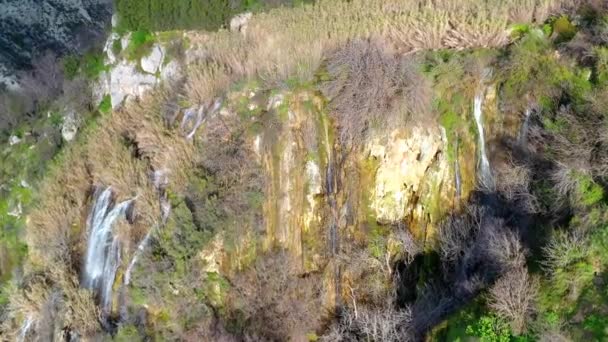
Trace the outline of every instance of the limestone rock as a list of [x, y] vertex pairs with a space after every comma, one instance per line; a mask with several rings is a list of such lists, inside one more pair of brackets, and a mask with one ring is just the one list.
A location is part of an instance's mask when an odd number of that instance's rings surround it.
[[114, 52], [113, 50], [113, 46], [114, 42], [120, 39], [119, 35], [115, 33], [112, 33], [107, 40], [103, 50], [106, 56], [106, 64], [112, 64], [116, 63], [117, 59], [117, 57]]
[[117, 109], [124, 101], [128, 97], [133, 97], [137, 98], [143, 95], [147, 91], [153, 88], [157, 81], [155, 76], [138, 72], [135, 65], [126, 61], [122, 61], [113, 68], [110, 74], [110, 81], [109, 85], [113, 109]]
[[78, 126], [74, 113], [70, 113], [64, 117], [61, 132], [63, 138], [66, 142], [70, 142], [74, 139], [76, 135], [78, 130]]
[[[411, 214], [412, 208], [414, 197], [420, 195], [419, 190], [427, 181], [429, 169], [436, 160], [438, 153], [442, 150], [444, 143], [439, 129], [423, 129], [416, 126], [409, 135], [395, 130], [385, 143], [375, 138], [368, 148], [370, 155], [379, 162], [371, 206], [380, 222], [387, 223], [394, 223]], [[440, 165], [447, 167], [447, 163], [440, 163]]]
[[178, 61], [174, 60], [172, 60], [166, 65], [161, 68], [160, 77], [163, 80], [175, 80], [180, 78], [182, 74], [181, 66]]
[[104, 0], [95, 1], [85, 0], [5, 0], [0, 2], [0, 27], [2, 47], [0, 51], [0, 68], [10, 71], [7, 76], [14, 75], [14, 71], [28, 68], [33, 59], [42, 52], [48, 50], [57, 55], [64, 55], [82, 52], [100, 42], [104, 38], [106, 24], [109, 23], [112, 12], [112, 1]]
[[21, 139], [18, 137], [14, 135], [12, 135], [11, 137], [10, 135], [9, 141], [9, 145], [12, 145], [10, 146], [17, 144], [21, 142]]
[[245, 34], [247, 29], [248, 23], [252, 16], [252, 12], [248, 12], [237, 15], [231, 19], [230, 24], [230, 30], [233, 32], [239, 32]]
[[155, 74], [159, 71], [162, 66], [162, 64], [164, 57], [164, 49], [159, 45], [154, 45], [151, 52], [148, 56], [141, 58], [141, 64], [142, 70], [146, 72], [151, 74]]

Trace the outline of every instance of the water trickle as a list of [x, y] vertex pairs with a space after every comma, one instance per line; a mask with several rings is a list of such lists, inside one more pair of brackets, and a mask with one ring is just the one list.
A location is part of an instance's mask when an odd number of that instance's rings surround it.
[[34, 321], [33, 317], [31, 315], [26, 318], [21, 327], [19, 331], [19, 336], [18, 341], [25, 341], [28, 333], [31, 328]]
[[454, 164], [455, 172], [455, 195], [458, 201], [461, 197], [461, 193], [462, 183], [460, 170], [459, 159], [459, 148], [458, 141], [457, 141], [455, 149], [455, 166]]
[[525, 112], [525, 117], [520, 130], [518, 138], [518, 144], [522, 147], [526, 145], [527, 140], [527, 136], [529, 127], [529, 123], [532, 112], [532, 110], [528, 108]]
[[144, 251], [148, 244], [153, 231], [156, 229], [152, 228], [146, 235], [142, 241], [141, 241], [136, 250], [131, 261], [128, 266], [125, 273], [124, 279], [124, 283], [125, 285], [129, 285], [132, 271], [133, 268], [137, 262], [141, 254]]
[[100, 306], [106, 311], [111, 308], [112, 298], [112, 290], [117, 270], [120, 264], [121, 252], [121, 244], [118, 238], [114, 233], [112, 229], [113, 224], [122, 216], [124, 216], [134, 200], [128, 200], [113, 206], [112, 191], [109, 187], [102, 191], [98, 191], [94, 204], [87, 221], [88, 241], [87, 250], [82, 278], [82, 283], [84, 287], [98, 291], [100, 299]]
[[487, 157], [485, 145], [485, 139], [483, 123], [483, 116], [482, 110], [484, 94], [486, 92], [480, 92], [475, 96], [474, 103], [474, 115], [478, 131], [479, 141], [479, 151], [480, 157], [479, 166], [479, 182], [481, 186], [488, 189], [492, 189], [494, 187], [494, 183], [488, 158]]

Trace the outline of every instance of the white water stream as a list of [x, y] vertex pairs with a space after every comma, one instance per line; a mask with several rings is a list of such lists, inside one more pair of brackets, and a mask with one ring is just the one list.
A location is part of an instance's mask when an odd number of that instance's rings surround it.
[[84, 287], [98, 291], [100, 299], [100, 306], [105, 310], [111, 309], [112, 299], [112, 290], [117, 270], [120, 264], [121, 252], [121, 245], [120, 241], [113, 231], [112, 227], [117, 220], [124, 216], [134, 200], [129, 200], [113, 205], [112, 194], [112, 189], [109, 187], [104, 190], [98, 192], [89, 216], [87, 221], [88, 241], [83, 273], [82, 278], [82, 283]]
[[518, 144], [521, 146], [525, 146], [525, 145], [527, 141], [527, 137], [529, 126], [530, 119], [532, 111], [528, 108], [525, 112], [525, 116], [518, 138]]
[[483, 188], [490, 189], [494, 188], [494, 183], [489, 161], [487, 157], [485, 143], [484, 127], [483, 122], [483, 114], [482, 110], [483, 106], [484, 92], [480, 92], [475, 96], [474, 103], [474, 115], [477, 126], [478, 133], [479, 139], [479, 152], [480, 156], [479, 169], [479, 180], [480, 184]]

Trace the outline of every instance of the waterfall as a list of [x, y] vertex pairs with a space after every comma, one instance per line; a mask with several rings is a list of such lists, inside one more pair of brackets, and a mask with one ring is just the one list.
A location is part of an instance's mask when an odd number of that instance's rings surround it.
[[138, 246], [130, 263], [129, 264], [125, 273], [124, 282], [125, 285], [129, 285], [130, 281], [131, 273], [133, 268], [137, 262], [138, 259], [141, 254], [145, 249], [148, 243], [152, 233], [155, 229], [153, 227], [146, 235], [142, 240]]
[[459, 159], [459, 151], [458, 138], [457, 140], [455, 150], [455, 162], [454, 160], [455, 166], [454, 164], [455, 172], [455, 195], [458, 200], [461, 198], [461, 191], [462, 183], [460, 170]]
[[479, 177], [480, 185], [485, 188], [491, 189], [494, 187], [493, 178], [490, 167], [489, 161], [486, 154], [485, 141], [484, 129], [483, 124], [482, 109], [484, 94], [484, 92], [480, 92], [475, 96], [474, 103], [474, 115], [478, 131], [479, 141], [479, 152], [480, 156], [479, 169]]
[[110, 187], [98, 193], [87, 221], [88, 242], [83, 275], [83, 287], [96, 290], [100, 297], [100, 304], [103, 310], [107, 310], [111, 309], [112, 297], [112, 290], [117, 270], [120, 264], [121, 250], [121, 244], [119, 238], [112, 232], [112, 227], [116, 220], [123, 216], [132, 204], [133, 200], [128, 200], [113, 206], [112, 195], [112, 191]]
[[28, 333], [34, 322], [34, 320], [32, 316], [31, 315], [26, 318], [21, 327], [19, 335], [18, 341], [25, 341]]
[[[187, 139], [192, 139], [198, 129], [204, 122], [209, 115], [205, 115], [205, 106], [201, 105], [197, 110], [193, 107], [186, 109], [179, 129], [185, 130], [188, 123], [193, 122], [192, 127], [189, 134], [185, 135]], [[222, 98], [216, 98], [214, 102], [213, 106], [208, 112], [208, 114], [212, 114], [216, 112], [220, 108], [222, 104]]]
[[526, 108], [524, 120], [521, 127], [518, 138], [518, 144], [522, 147], [526, 145], [527, 140], [527, 136], [529, 125], [529, 123], [532, 111], [528, 108], [527, 110]]

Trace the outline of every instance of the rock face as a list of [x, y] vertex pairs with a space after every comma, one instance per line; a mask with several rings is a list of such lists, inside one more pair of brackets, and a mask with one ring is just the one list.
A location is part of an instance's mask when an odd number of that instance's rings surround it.
[[153, 75], [141, 73], [138, 71], [135, 65], [126, 61], [123, 61], [113, 67], [109, 75], [109, 92], [111, 96], [112, 108], [116, 109], [122, 104], [127, 97], [132, 96], [137, 98], [143, 95], [147, 91], [153, 88], [157, 81], [156, 77]]
[[108, 24], [111, 18], [112, 0], [3, 0], [0, 7], [0, 68], [8, 76], [16, 70], [29, 68], [32, 60], [37, 54], [49, 50], [58, 55], [62, 55], [82, 51], [103, 39], [104, 29]]
[[110, 66], [110, 70], [101, 74], [92, 91], [93, 102], [99, 104], [105, 95], [111, 95], [112, 109], [118, 109], [127, 99], [136, 99], [142, 96], [146, 91], [150, 90], [161, 81], [166, 80], [173, 80], [179, 78], [182, 74], [182, 65], [179, 61], [175, 59], [164, 65], [166, 50], [162, 44], [158, 43], [153, 46], [150, 54], [136, 61], [129, 60], [122, 54], [117, 54], [112, 48], [114, 42], [120, 40], [122, 48], [128, 46], [130, 39], [130, 34], [121, 37], [114, 33], [109, 36], [104, 48], [105, 58], [105, 64]]
[[[379, 164], [376, 175], [371, 206], [379, 222], [390, 224], [400, 221], [409, 216], [420, 214], [413, 211], [422, 209], [416, 207], [423, 192], [431, 192], [427, 184], [435, 185], [450, 184], [450, 174], [449, 165], [446, 159], [446, 154], [440, 153], [445, 149], [446, 144], [438, 127], [427, 128], [415, 127], [408, 133], [396, 130], [383, 142], [378, 138], [373, 139], [369, 146], [370, 156], [376, 160]], [[433, 170], [437, 174], [430, 174]]]

